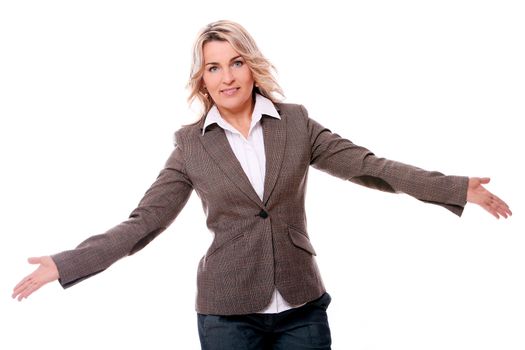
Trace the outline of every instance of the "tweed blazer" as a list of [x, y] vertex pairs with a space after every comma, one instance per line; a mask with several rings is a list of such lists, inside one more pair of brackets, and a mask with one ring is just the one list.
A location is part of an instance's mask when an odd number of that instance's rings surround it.
[[59, 283], [66, 288], [106, 269], [117, 260], [140, 250], [170, 225], [180, 212], [194, 189], [200, 198], [206, 215], [206, 225], [214, 235], [212, 243], [198, 264], [196, 309], [199, 313], [224, 315], [253, 313], [264, 309], [270, 302], [275, 287], [289, 304], [299, 305], [320, 297], [325, 290], [315, 259], [316, 253], [310, 242], [305, 218], [305, 193], [309, 167], [313, 166], [334, 176], [382, 191], [405, 193], [422, 201], [440, 205], [458, 215], [462, 213], [466, 200], [468, 177], [445, 175], [375, 156], [371, 151], [333, 133], [309, 117], [305, 108], [301, 105], [277, 103], [276, 107], [282, 119], [263, 116], [261, 120], [266, 158], [266, 169], [263, 200], [259, 198], [230, 147], [223, 129], [213, 123], [202, 134], [202, 122], [183, 127], [175, 133], [175, 147], [161, 172], [127, 220], [101, 234], [90, 237], [75, 248], [51, 256], [59, 269]]

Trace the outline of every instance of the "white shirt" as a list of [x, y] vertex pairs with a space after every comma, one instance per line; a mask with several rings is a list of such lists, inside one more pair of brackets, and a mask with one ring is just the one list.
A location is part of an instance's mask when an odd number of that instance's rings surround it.
[[[251, 123], [247, 139], [241, 133], [225, 120], [221, 116], [215, 104], [209, 111], [205, 119], [203, 129], [203, 135], [208, 125], [216, 123], [223, 129], [230, 145], [235, 155], [242, 167], [255, 191], [261, 200], [263, 199], [264, 185], [264, 179], [266, 171], [266, 162], [264, 144], [263, 131], [260, 121], [263, 114], [279, 119], [280, 117], [272, 102], [261, 95], [256, 94], [255, 104], [252, 115]], [[294, 308], [287, 303], [276, 288], [275, 289], [270, 304], [263, 310], [258, 313], [278, 313]]]

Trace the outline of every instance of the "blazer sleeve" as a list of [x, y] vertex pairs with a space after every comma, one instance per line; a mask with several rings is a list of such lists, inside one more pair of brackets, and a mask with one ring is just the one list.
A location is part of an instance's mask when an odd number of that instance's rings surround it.
[[460, 217], [465, 207], [468, 184], [468, 177], [460, 176], [448, 176], [436, 171], [428, 171], [417, 167], [375, 156], [370, 150], [355, 144], [324, 127], [314, 120], [309, 118], [306, 109], [301, 105], [302, 112], [307, 121], [307, 128], [309, 133], [311, 148], [311, 156], [310, 163], [313, 167], [326, 172], [334, 176], [368, 187], [388, 192], [408, 194], [424, 202], [439, 205], [451, 211]]
[[168, 227], [178, 215], [189, 199], [193, 188], [192, 184], [185, 171], [183, 151], [183, 146], [175, 141], [175, 147], [156, 180], [146, 192], [136, 208], [132, 211], [127, 220], [101, 234], [92, 236], [81, 243], [75, 249], [62, 252], [51, 256], [59, 271], [59, 281], [63, 288], [69, 287], [106, 269], [120, 258], [133, 254], [144, 247]]

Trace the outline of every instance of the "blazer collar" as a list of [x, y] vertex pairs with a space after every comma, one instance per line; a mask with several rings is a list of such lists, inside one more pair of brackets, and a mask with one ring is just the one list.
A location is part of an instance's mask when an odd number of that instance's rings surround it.
[[286, 142], [286, 118], [276, 105], [274, 109], [278, 111], [280, 118], [276, 118], [263, 114], [260, 120], [263, 132], [266, 161], [266, 168], [263, 201], [259, 198], [232, 150], [223, 129], [214, 123], [206, 127], [205, 131], [199, 138], [208, 153], [217, 165], [236, 187], [240, 190], [251, 200], [264, 209], [275, 186], [283, 161]]
[[[250, 129], [265, 115], [279, 119], [280, 119], [279, 113], [272, 101], [265, 97], [259, 94], [255, 94], [254, 108], [252, 114], [252, 119]], [[214, 105], [208, 112], [204, 119], [203, 123], [201, 125], [201, 133], [204, 134], [207, 130], [210, 125], [217, 124], [221, 127], [225, 129], [232, 129], [229, 123], [223, 119], [216, 105]]]

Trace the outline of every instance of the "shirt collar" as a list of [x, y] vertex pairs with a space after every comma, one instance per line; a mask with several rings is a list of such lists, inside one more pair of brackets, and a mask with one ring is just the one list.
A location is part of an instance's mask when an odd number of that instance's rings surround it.
[[[256, 94], [255, 101], [255, 105], [253, 110], [250, 131], [253, 127], [262, 117], [264, 115], [276, 118], [277, 119], [281, 119], [279, 114], [272, 101], [269, 99], [259, 94]], [[221, 116], [219, 111], [215, 104], [207, 114], [203, 125], [202, 132], [203, 136], [207, 128], [207, 127], [215, 123], [224, 129], [232, 129], [231, 125], [224, 120]]]

